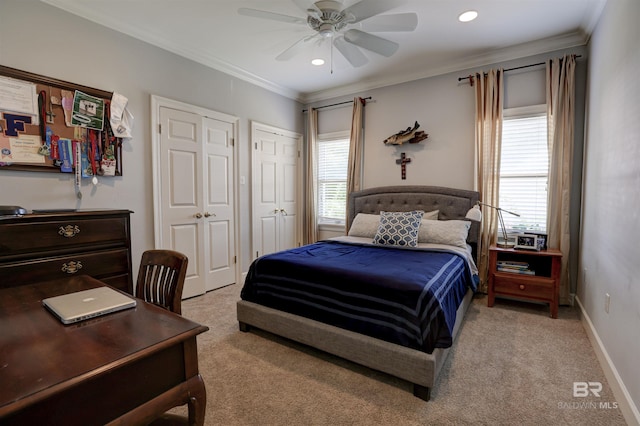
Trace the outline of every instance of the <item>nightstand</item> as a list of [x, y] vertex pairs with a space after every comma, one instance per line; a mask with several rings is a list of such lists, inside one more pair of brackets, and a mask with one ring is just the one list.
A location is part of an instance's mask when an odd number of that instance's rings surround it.
[[488, 306], [493, 307], [496, 297], [506, 297], [550, 303], [550, 314], [551, 318], [557, 318], [558, 312], [559, 289], [562, 253], [558, 250], [550, 249], [541, 251], [509, 249], [491, 246], [489, 260]]

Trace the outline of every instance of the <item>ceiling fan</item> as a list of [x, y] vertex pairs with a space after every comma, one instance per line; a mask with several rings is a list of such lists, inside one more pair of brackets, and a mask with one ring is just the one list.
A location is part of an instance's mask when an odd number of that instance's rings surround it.
[[277, 56], [276, 60], [282, 61], [289, 60], [308, 46], [315, 40], [330, 39], [332, 44], [346, 59], [354, 67], [364, 66], [369, 60], [360, 48], [388, 57], [392, 56], [399, 47], [397, 43], [369, 32], [385, 32], [414, 31], [417, 25], [417, 15], [413, 13], [404, 13], [384, 15], [379, 15], [406, 2], [401, 0], [362, 0], [344, 8], [342, 2], [337, 0], [323, 0], [312, 3], [308, 0], [292, 0], [298, 7], [306, 13], [306, 18], [286, 15], [250, 8], [239, 8], [238, 13], [242, 15], [307, 26], [315, 32], [311, 35], [305, 36]]

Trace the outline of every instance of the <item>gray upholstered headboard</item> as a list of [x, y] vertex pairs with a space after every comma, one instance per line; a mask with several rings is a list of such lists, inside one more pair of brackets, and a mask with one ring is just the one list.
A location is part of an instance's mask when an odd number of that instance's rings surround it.
[[[479, 193], [474, 191], [434, 186], [389, 186], [366, 189], [349, 194], [347, 206], [347, 229], [349, 229], [357, 213], [378, 214], [382, 211], [403, 211], [422, 210], [426, 212], [435, 210], [439, 210], [439, 220], [465, 219], [466, 214], [479, 200]], [[467, 241], [472, 247], [474, 256], [477, 260], [477, 245], [480, 235], [480, 225], [476, 222], [472, 222]]]

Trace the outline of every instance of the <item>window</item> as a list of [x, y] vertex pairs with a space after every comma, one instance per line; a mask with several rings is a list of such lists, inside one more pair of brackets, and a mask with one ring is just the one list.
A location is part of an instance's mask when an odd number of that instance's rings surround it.
[[505, 110], [504, 115], [502, 139], [499, 204], [501, 208], [520, 214], [520, 218], [503, 212], [504, 221], [508, 232], [520, 232], [525, 231], [546, 233], [547, 207], [547, 193], [549, 158], [547, 143], [547, 128], [546, 105], [539, 106]]
[[318, 152], [317, 159], [318, 222], [318, 224], [335, 224], [344, 225], [346, 216], [347, 174], [348, 170], [349, 138], [343, 135], [340, 137], [326, 137], [320, 136], [317, 145]]

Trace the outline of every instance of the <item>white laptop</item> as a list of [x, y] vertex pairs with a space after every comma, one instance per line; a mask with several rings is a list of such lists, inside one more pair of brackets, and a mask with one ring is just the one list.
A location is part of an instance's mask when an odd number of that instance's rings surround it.
[[134, 307], [136, 306], [136, 300], [125, 295], [111, 288], [105, 286], [44, 299], [42, 304], [65, 324], [70, 324], [114, 312]]

